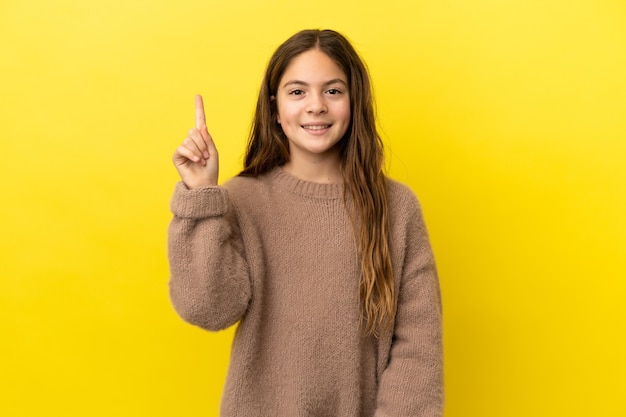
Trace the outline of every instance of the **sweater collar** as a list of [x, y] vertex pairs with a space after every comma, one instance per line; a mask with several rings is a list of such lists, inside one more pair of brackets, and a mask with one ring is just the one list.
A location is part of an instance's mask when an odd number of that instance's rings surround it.
[[335, 183], [328, 184], [324, 183], [318, 183], [299, 179], [286, 172], [282, 167], [276, 167], [267, 174], [268, 178], [277, 186], [293, 193], [305, 196], [322, 199], [332, 199], [343, 198], [344, 186], [343, 184]]

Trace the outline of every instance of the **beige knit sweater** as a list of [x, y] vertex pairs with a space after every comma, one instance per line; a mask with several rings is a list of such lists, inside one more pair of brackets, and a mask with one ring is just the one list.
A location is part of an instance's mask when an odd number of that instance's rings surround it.
[[389, 179], [389, 199], [391, 219], [391, 244], [398, 305], [393, 334], [379, 339], [362, 336], [359, 326], [358, 278], [359, 265], [350, 222], [344, 206], [342, 185], [313, 183], [300, 180], [278, 168], [257, 178], [234, 177], [226, 185], [189, 190], [181, 183], [177, 185], [171, 204], [174, 217], [169, 228], [170, 294], [173, 305], [184, 320], [208, 330], [220, 330], [239, 322], [233, 342], [230, 365], [221, 406], [221, 417], [402, 417], [441, 416], [443, 407], [441, 310], [439, 287], [432, 253], [418, 202], [410, 189]]

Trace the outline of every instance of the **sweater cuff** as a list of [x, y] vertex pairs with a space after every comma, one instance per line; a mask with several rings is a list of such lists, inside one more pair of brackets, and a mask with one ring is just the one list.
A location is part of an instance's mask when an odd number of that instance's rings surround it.
[[186, 218], [192, 218], [197, 219], [209, 217], [221, 216], [225, 214], [227, 210], [229, 197], [226, 189], [220, 186], [214, 186], [202, 187], [195, 189], [189, 189], [182, 181], [177, 183], [175, 189], [170, 205], [171, 210], [175, 216]]

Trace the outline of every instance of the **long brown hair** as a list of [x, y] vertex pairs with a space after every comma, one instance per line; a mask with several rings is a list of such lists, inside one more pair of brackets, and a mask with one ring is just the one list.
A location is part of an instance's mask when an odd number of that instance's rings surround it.
[[260, 91], [241, 176], [258, 176], [289, 161], [289, 143], [277, 121], [277, 106], [272, 97], [276, 94], [281, 77], [292, 60], [301, 53], [314, 49], [318, 49], [328, 55], [343, 71], [348, 78], [351, 116], [349, 129], [339, 143], [339, 152], [344, 183], [344, 199], [347, 207], [354, 207], [350, 211], [360, 262], [361, 275], [359, 287], [361, 315], [366, 333], [377, 336], [391, 328], [395, 315], [395, 291], [389, 244], [389, 221], [386, 179], [383, 173], [383, 144], [376, 128], [374, 106], [369, 76], [366, 66], [347, 39], [337, 32], [330, 30], [305, 30], [295, 34], [281, 45], [270, 59]]

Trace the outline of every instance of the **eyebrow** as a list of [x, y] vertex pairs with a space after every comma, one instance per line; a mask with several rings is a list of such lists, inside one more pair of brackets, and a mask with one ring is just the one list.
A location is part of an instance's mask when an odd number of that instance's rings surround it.
[[[295, 85], [308, 86], [309, 84], [303, 81], [299, 80], [291, 80], [282, 85], [283, 89], [284, 88], [291, 85]], [[343, 80], [339, 78], [337, 78], [325, 82], [321, 85], [324, 87], [337, 83], [342, 84], [347, 87], [347, 83]]]

